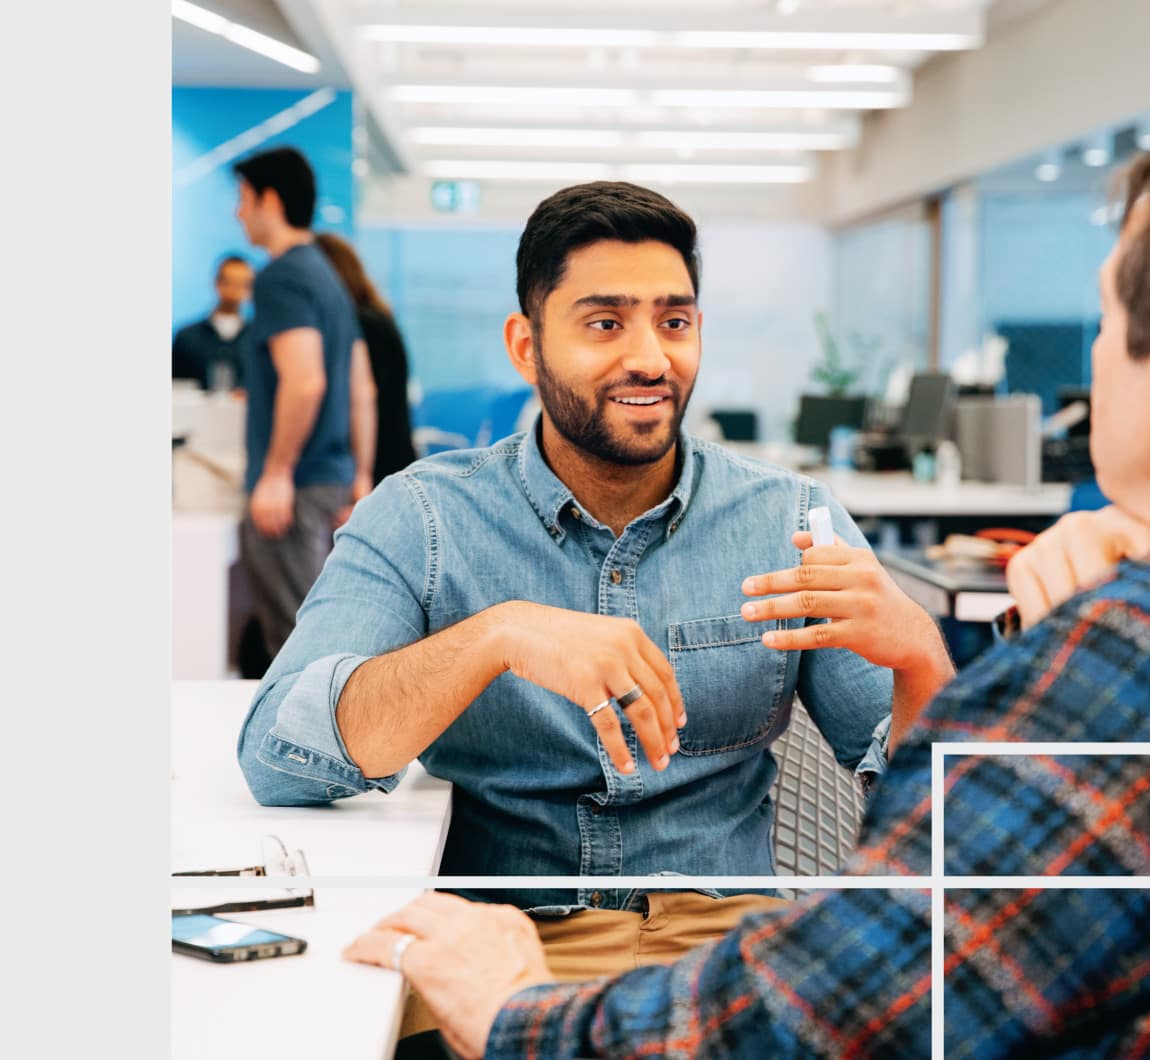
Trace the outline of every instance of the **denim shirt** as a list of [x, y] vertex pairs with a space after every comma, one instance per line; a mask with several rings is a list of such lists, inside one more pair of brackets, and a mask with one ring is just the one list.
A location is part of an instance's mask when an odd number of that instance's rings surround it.
[[[681, 434], [678, 484], [663, 502], [632, 521], [618, 537], [586, 511], [546, 464], [537, 441], [537, 426], [487, 449], [449, 452], [419, 461], [385, 480], [357, 506], [298, 614], [297, 625], [258, 688], [239, 741], [239, 760], [255, 798], [267, 805], [304, 805], [397, 786], [403, 774], [369, 779], [350, 761], [334, 718], [343, 685], [358, 666], [505, 601], [521, 600], [635, 620], [672, 663], [688, 715], [679, 750], [662, 773], [650, 768], [625, 717], [621, 722], [638, 769], [628, 777], [616, 772], [581, 706], [507, 672], [498, 677], [419, 757], [428, 772], [454, 783], [452, 817], [440, 871], [446, 875], [770, 875], [774, 870], [770, 788], [778, 770], [769, 745], [787, 728], [796, 692], [842, 763], [849, 768], [882, 772], [886, 765], [873, 732], [890, 715], [893, 675], [846, 650], [784, 652], [764, 647], [759, 637], [772, 623], [748, 623], [740, 615], [744, 577], [796, 565], [801, 556], [790, 540], [813, 505], [830, 505], [835, 530], [852, 545], [866, 545], [864, 537], [822, 484], [785, 470], [736, 457], [717, 445]], [[481, 896], [526, 907], [585, 905], [622, 908], [635, 897], [623, 891], [511, 888]]]

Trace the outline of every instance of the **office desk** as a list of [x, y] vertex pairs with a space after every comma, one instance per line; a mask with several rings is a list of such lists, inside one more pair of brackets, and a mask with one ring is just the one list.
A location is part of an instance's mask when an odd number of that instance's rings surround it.
[[428, 876], [436, 873], [450, 821], [450, 783], [429, 776], [418, 763], [413, 763], [399, 789], [387, 796], [374, 792], [316, 807], [261, 807], [248, 790], [236, 760], [237, 735], [257, 685], [256, 681], [172, 682], [171, 870], [175, 871], [255, 865], [261, 856], [261, 837], [270, 833], [280, 837], [289, 850], [301, 848], [315, 877], [363, 877]]
[[877, 556], [896, 584], [912, 599], [932, 615], [970, 622], [989, 622], [1014, 603], [1009, 594], [1004, 570], [984, 564], [947, 560], [929, 560], [922, 550], [903, 550], [898, 552], [878, 551]]
[[[339, 958], [342, 949], [379, 919], [419, 895], [416, 890], [317, 888], [315, 907], [225, 914], [229, 918], [303, 938], [309, 945], [302, 955], [220, 965], [181, 954], [171, 954], [171, 1060], [252, 1060], [257, 1057], [272, 1060], [388, 1060], [394, 1053], [406, 990], [405, 981], [395, 973], [372, 966], [352, 964]], [[219, 892], [178, 888], [179, 904], [194, 896], [209, 905]]]
[[[173, 682], [171, 690], [171, 860], [173, 871], [248, 866], [259, 862], [263, 835], [278, 835], [289, 850], [302, 849], [315, 877], [430, 876], [437, 871], [450, 818], [450, 784], [430, 776], [415, 762], [398, 790], [389, 796], [371, 793], [319, 807], [260, 807], [249, 794], [234, 755], [239, 729], [258, 683], [253, 681]], [[385, 914], [417, 896], [418, 891], [319, 886], [315, 906], [224, 915], [304, 938], [309, 946], [304, 955], [225, 966], [174, 953], [172, 957], [172, 1056], [181, 1060], [243, 1060], [265, 1056], [280, 1060], [305, 1060], [336, 1055], [343, 1060], [383, 1060], [393, 1054], [404, 993], [402, 979], [377, 968], [351, 965], [338, 959], [341, 949]], [[196, 880], [173, 880], [172, 899], [181, 908], [236, 898], [236, 886], [192, 888]]]

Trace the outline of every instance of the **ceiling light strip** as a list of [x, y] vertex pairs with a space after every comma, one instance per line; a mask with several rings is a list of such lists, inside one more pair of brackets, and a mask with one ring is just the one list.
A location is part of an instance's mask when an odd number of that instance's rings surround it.
[[235, 44], [304, 73], [313, 74], [319, 72], [320, 64], [316, 57], [258, 32], [185, 0], [172, 0], [171, 12], [173, 17], [223, 38]]

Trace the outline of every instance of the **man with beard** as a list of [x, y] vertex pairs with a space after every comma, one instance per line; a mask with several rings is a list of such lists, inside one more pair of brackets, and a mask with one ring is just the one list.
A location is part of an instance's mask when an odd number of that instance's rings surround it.
[[[563, 189], [539, 205], [527, 223], [517, 254], [519, 310], [505, 322], [505, 344], [516, 371], [538, 388], [543, 410], [534, 429], [482, 450], [445, 453], [390, 477], [357, 507], [255, 698], [240, 740], [239, 757], [254, 796], [266, 805], [318, 803], [371, 790], [392, 791], [413, 758], [454, 784], [452, 820], [441, 867], [443, 874], [536, 876], [761, 875], [773, 873], [771, 785], [778, 770], [769, 745], [786, 728], [796, 692], [844, 765], [873, 774], [953, 668], [933, 621], [894, 586], [841, 506], [816, 481], [740, 458], [680, 431], [702, 352], [694, 221], [662, 196], [631, 184], [599, 182]], [[532, 910], [554, 970], [577, 976], [673, 958], [695, 942], [719, 936], [746, 912], [779, 902], [774, 896], [553, 886], [486, 890], [473, 895]], [[829, 505], [839, 538], [813, 548], [806, 515], [817, 505]]]

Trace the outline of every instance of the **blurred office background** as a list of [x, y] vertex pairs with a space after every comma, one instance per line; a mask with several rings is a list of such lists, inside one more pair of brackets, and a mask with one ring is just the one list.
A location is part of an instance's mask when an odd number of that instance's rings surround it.
[[[350, 237], [395, 313], [410, 357], [412, 405], [422, 447], [492, 440], [515, 426], [521, 386], [502, 349], [501, 324], [515, 305], [514, 251], [526, 215], [551, 190], [586, 179], [628, 179], [660, 189], [694, 215], [701, 231], [705, 357], [688, 424], [776, 459], [792, 459], [797, 436], [817, 441], [792, 461], [802, 466], [828, 461], [832, 426], [855, 428], [849, 462], [857, 464], [876, 429], [897, 437], [914, 376], [950, 375], [945, 417], [911, 448], [933, 455], [943, 437], [955, 438], [954, 404], [964, 395], [1036, 394], [1038, 423], [1072, 402], [1090, 382], [1090, 348], [1099, 320], [1096, 271], [1113, 242], [1112, 175], [1137, 149], [1150, 149], [1150, 87], [1145, 64], [1150, 5], [1141, 0], [623, 0], [614, 3], [415, 0], [174, 0], [172, 5], [173, 327], [211, 310], [211, 271], [222, 254], [247, 250], [237, 221], [230, 163], [250, 150], [287, 142], [304, 150], [318, 170], [320, 200], [315, 225]], [[203, 410], [212, 399], [182, 388], [172, 426], [199, 455], [200, 482], [176, 476], [174, 503], [181, 514], [228, 513], [227, 484], [239, 457], [226, 451], [242, 410], [219, 400], [213, 428]], [[1047, 430], [1037, 478], [1075, 483], [1090, 477], [1082, 449], [1065, 443], [1079, 424]], [[818, 397], [861, 398], [856, 414], [811, 420]], [[914, 467], [911, 450], [896, 466], [929, 479], [936, 469]], [[1016, 484], [1035, 487], [1033, 465]], [[235, 558], [224, 544], [215, 564]]]

